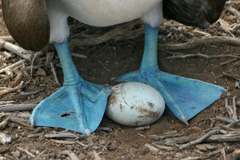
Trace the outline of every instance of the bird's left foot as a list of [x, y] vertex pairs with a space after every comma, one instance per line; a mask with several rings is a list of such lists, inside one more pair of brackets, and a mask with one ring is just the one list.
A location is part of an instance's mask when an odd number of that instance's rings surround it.
[[73, 63], [69, 46], [67, 40], [63, 41], [65, 42], [55, 44], [62, 68], [64, 77], [64, 82], [63, 86], [50, 96], [40, 102], [33, 111], [32, 115], [30, 119], [32, 125], [39, 126], [58, 127], [86, 134], [95, 131], [99, 125], [102, 119], [105, 112], [107, 103], [108, 97], [111, 92], [111, 89], [107, 87], [91, 83], [83, 79], [78, 72], [76, 67]]
[[169, 110], [175, 115], [178, 119], [187, 124], [187, 122], [197, 114], [203, 110], [218, 99], [219, 99], [222, 93], [224, 92], [224, 88], [216, 85], [196, 80], [175, 75], [160, 71], [157, 67], [151, 67], [146, 69], [144, 69], [126, 74], [118, 78], [118, 81], [135, 81], [144, 83], [149, 85], [155, 88], [161, 93], [165, 100]]
[[40, 126], [57, 127], [79, 132], [84, 134], [88, 134], [96, 130], [100, 123], [105, 112], [108, 97], [111, 91], [108, 87], [97, 85], [83, 80], [78, 83], [70, 85], [65, 85], [63, 86], [50, 96], [45, 99], [41, 101], [41, 103], [37, 105], [33, 112], [31, 117], [31, 121], [32, 125]]

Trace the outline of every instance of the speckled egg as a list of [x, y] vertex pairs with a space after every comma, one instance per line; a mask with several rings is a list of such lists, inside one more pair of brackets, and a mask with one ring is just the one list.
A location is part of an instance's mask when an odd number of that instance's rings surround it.
[[122, 83], [117, 85], [112, 88], [113, 91], [110, 97], [108, 106], [107, 111], [107, 116], [112, 120], [120, 124], [128, 126], [139, 126], [148, 125], [158, 120], [162, 115], [165, 109], [165, 103], [163, 98], [157, 90], [148, 85], [142, 83], [134, 82], [128, 82], [126, 83]]

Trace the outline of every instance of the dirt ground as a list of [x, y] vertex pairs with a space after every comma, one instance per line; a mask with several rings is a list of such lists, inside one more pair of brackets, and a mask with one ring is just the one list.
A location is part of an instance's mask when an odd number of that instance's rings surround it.
[[[228, 117], [227, 111], [225, 105], [225, 98], [236, 97], [237, 103], [240, 96], [240, 91], [238, 86], [240, 77], [240, 67], [239, 58], [233, 58], [233, 55], [239, 56], [240, 52], [240, 47], [224, 44], [205, 44], [194, 48], [178, 51], [167, 51], [159, 48], [159, 60], [161, 69], [168, 72], [217, 84], [224, 87], [228, 90], [228, 94], [223, 96], [222, 98], [192, 120], [191, 119], [189, 127], [183, 124], [166, 112], [161, 119], [151, 126], [144, 128], [131, 128], [119, 125], [111, 121], [105, 117], [99, 129], [94, 133], [88, 137], [84, 137], [76, 133], [68, 133], [68, 138], [51, 138], [50, 136], [57, 135], [63, 131], [62, 129], [44, 128], [33, 128], [26, 122], [31, 112], [23, 112], [3, 113], [8, 115], [15, 116], [16, 120], [10, 120], [4, 129], [0, 129], [0, 133], [4, 133], [12, 137], [12, 141], [10, 144], [0, 145], [0, 159], [15, 160], [15, 159], [24, 160], [61, 160], [65, 159], [74, 160], [78, 160], [73, 156], [77, 155], [79, 159], [110, 160], [131, 160], [135, 159], [148, 160], [155, 159], [174, 160], [180, 159], [184, 160], [197, 159], [221, 159], [226, 160], [225, 156], [230, 159], [233, 152], [240, 148], [239, 140], [231, 143], [207, 143], [194, 145], [186, 149], [180, 150], [177, 146], [153, 145], [159, 141], [159, 136], [173, 136], [178, 137], [180, 136], [199, 137], [211, 129], [224, 123], [217, 120], [217, 117]], [[141, 58], [143, 46], [143, 34], [133, 39], [116, 41], [112, 40], [106, 42], [95, 46], [79, 47], [74, 47], [74, 53], [80, 53], [80, 56], [74, 56], [74, 61], [84, 78], [90, 81], [101, 83], [114, 84], [113, 79], [122, 74], [137, 69]], [[17, 104], [21, 103], [26, 104], [37, 103], [55, 91], [59, 86], [55, 81], [51, 69], [46, 61], [46, 55], [42, 55], [36, 58], [32, 78], [27, 69], [21, 78], [25, 83], [21, 90], [0, 97], [0, 103], [12, 101]], [[194, 34], [182, 26], [183, 25], [176, 26], [161, 26], [161, 34], [160, 43], [177, 43], [184, 42], [195, 37], [201, 33]], [[216, 24], [206, 31], [201, 31], [210, 35], [239, 36], [237, 29], [229, 33], [222, 29], [219, 24]], [[16, 85], [16, 74], [7, 79], [1, 78], [0, 87], [11, 87]], [[21, 59], [17, 55], [10, 58], [0, 60], [0, 69]], [[170, 56], [182, 54], [186, 54], [190, 55], [198, 53], [210, 56], [208, 58], [201, 56], [194, 56], [187, 58], [167, 58]], [[58, 76], [62, 83], [62, 74], [59, 65], [58, 59], [55, 55], [52, 61], [57, 69]], [[240, 22], [240, 20], [229, 14], [223, 18], [231, 24]], [[1, 19], [0, 24], [0, 35], [7, 35], [6, 29]], [[101, 29], [89, 28], [95, 32], [101, 32]], [[27, 68], [31, 65], [26, 61], [25, 68]], [[219, 56], [214, 58], [213, 55]], [[219, 55], [226, 55], [221, 57]]]

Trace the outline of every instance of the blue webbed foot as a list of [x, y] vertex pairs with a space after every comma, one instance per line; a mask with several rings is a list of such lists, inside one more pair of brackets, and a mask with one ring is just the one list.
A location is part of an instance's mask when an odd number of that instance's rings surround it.
[[161, 93], [165, 100], [168, 108], [178, 119], [187, 124], [190, 119], [203, 110], [218, 99], [219, 99], [221, 95], [224, 91], [224, 88], [216, 85], [196, 80], [175, 75], [160, 71], [158, 68], [151, 68], [129, 73], [118, 78], [118, 81], [135, 81], [144, 83], [149, 85], [155, 88]]
[[100, 123], [104, 114], [106, 107], [107, 100], [109, 93], [109, 89], [88, 83], [89, 82], [80, 82], [79, 84], [63, 86], [50, 96], [41, 102], [34, 110], [32, 114], [31, 121], [32, 125], [43, 126], [58, 127], [86, 134], [90, 133], [96, 130]]
[[67, 41], [55, 45], [60, 60], [64, 75], [64, 82], [63, 86], [50, 96], [43, 100], [34, 110], [30, 119], [31, 123], [35, 126], [39, 126], [58, 127], [82, 133], [84, 134], [88, 134], [96, 130], [100, 123], [106, 110], [107, 100], [110, 93], [111, 92], [109, 88], [98, 85], [85, 81], [79, 74], [75, 66], [72, 61], [71, 54]]
[[224, 92], [224, 88], [216, 85], [196, 80], [175, 75], [160, 71], [158, 65], [157, 47], [158, 45], [158, 29], [146, 24], [145, 27], [145, 41], [144, 52], [141, 65], [139, 71], [132, 72], [122, 76], [118, 78], [118, 81], [135, 81], [144, 83], [149, 85], [155, 88], [161, 93], [165, 100], [168, 108], [178, 119], [187, 124], [189, 120], [209, 106], [211, 104], [220, 98], [221, 94]]

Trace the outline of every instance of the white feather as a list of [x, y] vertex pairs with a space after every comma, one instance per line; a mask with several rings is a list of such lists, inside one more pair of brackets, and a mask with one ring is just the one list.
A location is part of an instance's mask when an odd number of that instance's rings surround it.
[[69, 30], [66, 24], [62, 24], [67, 22], [66, 20], [68, 16], [70, 16], [86, 24], [94, 26], [109, 26], [126, 22], [139, 18], [143, 18], [145, 22], [146, 22], [152, 25], [158, 25], [162, 17], [161, 10], [161, 4], [162, 0], [47, 0], [49, 18], [50, 22], [51, 30], [51, 41], [59, 42], [65, 38], [69, 35]]

